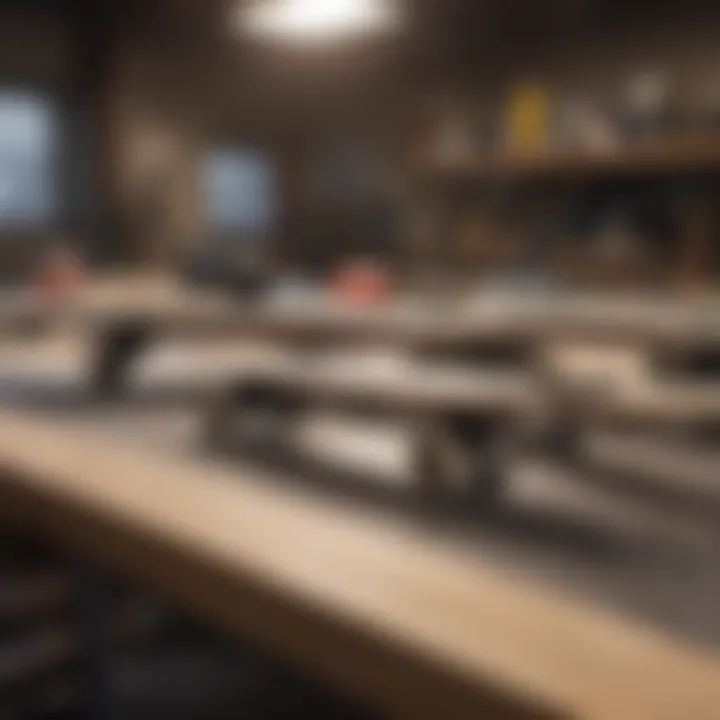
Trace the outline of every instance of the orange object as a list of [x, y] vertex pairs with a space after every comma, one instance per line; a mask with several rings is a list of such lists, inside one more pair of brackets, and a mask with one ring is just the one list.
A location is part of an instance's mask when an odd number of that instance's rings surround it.
[[44, 256], [33, 279], [33, 285], [40, 293], [56, 298], [63, 298], [71, 295], [79, 289], [85, 279], [85, 274], [79, 261], [72, 253], [63, 249], [53, 249]]
[[384, 269], [372, 263], [356, 261], [348, 264], [341, 268], [334, 278], [332, 285], [334, 293], [349, 303], [357, 305], [369, 305], [385, 301], [390, 296], [390, 283], [388, 275]]

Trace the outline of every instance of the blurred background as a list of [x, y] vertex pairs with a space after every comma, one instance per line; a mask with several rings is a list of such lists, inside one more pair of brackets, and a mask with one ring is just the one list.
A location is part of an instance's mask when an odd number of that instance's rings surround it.
[[[125, 262], [177, 267], [193, 261], [207, 273], [221, 255], [254, 272], [318, 273], [354, 255], [378, 259], [405, 281], [430, 271], [475, 280], [512, 268], [558, 281], [692, 289], [713, 287], [717, 272], [714, 201], [720, 98], [713, 35], [716, 19], [706, 4], [561, 0], [536, 3], [397, 1], [378, 8], [300, 9], [297, 28], [275, 25], [251, 2], [161, 0], [146, 2], [45, 2], [3, 3], [0, 116], [3, 275], [16, 280], [47, 241], [60, 234], [94, 264]], [[341, 15], [346, 12], [350, 28], [319, 23], [313, 13]]]
[[[4, 333], [0, 353], [0, 406], [38, 412], [44, 420], [132, 448], [221, 467], [252, 485], [268, 457], [197, 458], [210, 393], [221, 387], [232, 397], [241, 372], [275, 369], [287, 395], [250, 392], [243, 401], [259, 405], [273, 457], [289, 437], [306, 455], [275, 469], [283, 492], [325, 500], [422, 534], [428, 543], [456, 548], [479, 564], [511, 569], [713, 649], [720, 642], [718, 548], [720, 387], [720, 44], [720, 7], [697, 0], [72, 0], [0, 0], [0, 320], [24, 313], [28, 291], [52, 326], [32, 337]], [[0, 546], [0, 718], [366, 718], [376, 713], [249, 642], [240, 643], [145, 588], [89, 568], [20, 527], [3, 524]], [[95, 354], [108, 336], [92, 335], [101, 320], [110, 330], [122, 309], [195, 330], [157, 343], [132, 369], [127, 398], [96, 397]], [[502, 480], [488, 480], [482, 498], [432, 498], [438, 512], [429, 521], [396, 495], [432, 473], [461, 488], [478, 450], [486, 464], [502, 463]], [[416, 457], [436, 440], [423, 424], [427, 403], [452, 416], [437, 451], [452, 472]], [[559, 336], [571, 326], [589, 331], [581, 348]], [[146, 341], [141, 335], [117, 341], [119, 356]], [[535, 396], [558, 402], [547, 415], [536, 413]], [[297, 423], [297, 387], [303, 389], [302, 421]]]

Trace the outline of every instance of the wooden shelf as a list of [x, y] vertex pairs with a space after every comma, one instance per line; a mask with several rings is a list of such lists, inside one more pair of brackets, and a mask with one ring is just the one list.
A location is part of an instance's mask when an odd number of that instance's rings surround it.
[[582, 153], [555, 153], [469, 159], [465, 162], [450, 163], [430, 161], [422, 161], [415, 164], [414, 171], [419, 180], [426, 182], [472, 182], [577, 180], [670, 175], [714, 171], [720, 172], [720, 141], [701, 143], [666, 143], [608, 152]]

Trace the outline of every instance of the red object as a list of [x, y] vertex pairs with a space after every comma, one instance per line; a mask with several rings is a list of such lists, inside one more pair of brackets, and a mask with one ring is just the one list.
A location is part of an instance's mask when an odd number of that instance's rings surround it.
[[347, 265], [340, 269], [333, 281], [332, 285], [334, 293], [349, 303], [359, 305], [366, 305], [379, 303], [384, 301], [390, 296], [390, 282], [387, 274], [384, 269], [369, 263], [355, 262]]
[[70, 296], [79, 289], [83, 282], [85, 277], [79, 262], [69, 253], [54, 251], [44, 257], [33, 279], [35, 288], [43, 294], [55, 298], [64, 298]]

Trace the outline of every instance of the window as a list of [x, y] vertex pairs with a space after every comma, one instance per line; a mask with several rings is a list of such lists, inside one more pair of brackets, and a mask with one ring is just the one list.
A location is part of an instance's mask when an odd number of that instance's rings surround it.
[[55, 119], [49, 104], [40, 97], [29, 93], [11, 92], [0, 92], [0, 227], [31, 227], [44, 225], [53, 219], [55, 211], [55, 191], [53, 153], [55, 148]]
[[234, 233], [244, 233], [261, 236], [270, 233], [274, 227], [276, 216], [275, 177], [272, 163], [262, 153], [251, 151], [222, 151], [213, 153], [207, 162], [205, 170], [205, 190], [210, 226], [215, 231]]

